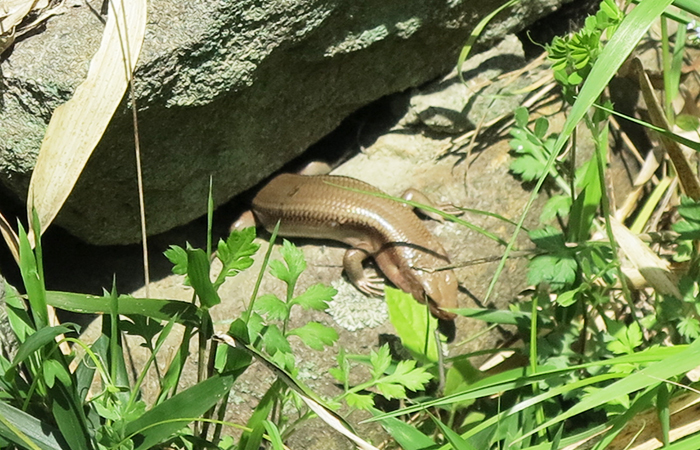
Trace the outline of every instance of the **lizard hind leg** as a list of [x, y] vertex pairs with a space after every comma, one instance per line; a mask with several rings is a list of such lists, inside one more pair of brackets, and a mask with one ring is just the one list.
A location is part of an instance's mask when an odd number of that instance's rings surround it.
[[343, 263], [344, 269], [351, 283], [359, 290], [369, 296], [379, 296], [383, 295], [384, 287], [383, 279], [375, 274], [369, 273], [365, 270], [362, 263], [370, 255], [367, 251], [357, 248], [352, 248], [347, 250], [343, 259]]

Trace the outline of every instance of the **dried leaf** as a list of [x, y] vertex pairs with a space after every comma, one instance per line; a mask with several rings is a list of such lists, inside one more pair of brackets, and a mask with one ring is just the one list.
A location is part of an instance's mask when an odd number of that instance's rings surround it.
[[22, 22], [22, 21], [35, 7], [37, 0], [0, 0], [0, 34], [11, 33], [14, 28]]
[[678, 298], [683, 298], [677, 287], [677, 281], [670, 269], [668, 262], [662, 259], [645, 244], [641, 239], [613, 217], [609, 218], [613, 234], [618, 244], [624, 253], [633, 265], [650, 285], [659, 292], [663, 294], [672, 295]]
[[19, 266], [19, 239], [15, 231], [11, 228], [9, 224], [2, 214], [0, 214], [0, 231], [13, 257]]
[[[676, 170], [682, 187], [688, 196], [696, 200], [700, 200], [700, 183], [694, 173], [688, 161], [677, 142], [663, 135], [659, 135], [662, 142]], [[638, 58], [632, 59], [632, 65], [638, 76], [638, 80], [649, 114], [652, 124], [658, 127], [666, 130], [670, 130], [670, 126], [665, 116], [662, 108], [657, 99], [651, 82]]]
[[71, 100], [56, 109], [48, 126], [31, 180], [27, 204], [28, 217], [32, 218], [31, 209], [36, 207], [42, 234], [54, 219], [73, 188], [93, 150], [99, 141], [125, 93], [143, 42], [146, 22], [146, 0], [134, 0], [126, 2], [110, 2], [111, 8], [101, 44], [90, 65], [86, 80], [77, 88]]

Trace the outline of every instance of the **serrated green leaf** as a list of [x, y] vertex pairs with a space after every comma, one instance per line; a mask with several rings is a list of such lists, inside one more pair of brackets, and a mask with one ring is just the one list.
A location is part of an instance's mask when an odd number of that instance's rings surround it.
[[270, 273], [276, 278], [288, 284], [292, 278], [291, 274], [286, 265], [282, 261], [276, 260], [271, 260], [268, 264]]
[[350, 407], [359, 409], [366, 410], [374, 406], [374, 394], [366, 394], [348, 393], [345, 398], [346, 402]]
[[681, 205], [677, 209], [680, 216], [688, 220], [695, 222], [700, 222], [700, 202], [695, 202], [690, 198], [686, 196], [682, 196], [681, 201]]
[[423, 368], [415, 368], [416, 362], [417, 361], [409, 360], [398, 362], [395, 372], [386, 378], [386, 379], [402, 385], [412, 391], [419, 391], [423, 389], [428, 382], [432, 379], [432, 375]]
[[540, 178], [544, 173], [544, 164], [533, 156], [529, 155], [521, 155], [510, 164], [510, 170], [521, 177], [525, 181], [530, 181]]
[[171, 245], [168, 250], [165, 251], [164, 254], [173, 265], [172, 272], [178, 275], [186, 275], [187, 271], [187, 252], [182, 247], [175, 245]]
[[690, 317], [686, 316], [681, 318], [678, 324], [678, 331], [685, 337], [690, 340], [694, 340], [700, 337], [700, 323], [696, 317]]
[[370, 353], [370, 363], [372, 367], [371, 372], [373, 380], [376, 380], [383, 376], [386, 371], [389, 367], [391, 363], [391, 359], [390, 350], [388, 344], [385, 344], [376, 352], [372, 350]]
[[672, 225], [672, 229], [676, 232], [680, 234], [680, 239], [687, 240], [700, 240], [700, 222], [690, 221], [686, 220], [682, 220]]
[[335, 329], [328, 327], [317, 322], [309, 322], [301, 327], [293, 329], [287, 333], [290, 335], [295, 335], [301, 338], [304, 343], [311, 348], [318, 351], [322, 351], [325, 346], [331, 346], [338, 340], [338, 335]]
[[615, 340], [607, 344], [607, 348], [612, 352], [616, 354], [633, 354], [636, 347], [640, 346], [643, 342], [643, 336], [640, 328], [638, 322], [633, 322], [628, 326], [621, 326], [617, 323], [612, 321], [607, 322], [609, 329], [613, 324], [620, 327], [617, 330], [611, 333], [615, 339]]
[[325, 311], [328, 307], [328, 302], [332, 300], [337, 293], [337, 290], [329, 286], [322, 284], [316, 284], [311, 286], [302, 294], [294, 298], [291, 303], [300, 305], [305, 309], [311, 309], [319, 311]]
[[566, 250], [566, 242], [563, 233], [558, 229], [551, 226], [542, 227], [544, 228], [531, 230], [528, 235], [532, 242], [539, 248], [552, 252], [556, 252]]
[[253, 242], [255, 238], [255, 228], [250, 227], [243, 230], [233, 230], [226, 241], [220, 240], [217, 247], [217, 257], [222, 263], [223, 267], [214, 284], [216, 288], [221, 285], [227, 277], [231, 277], [248, 268], [253, 264], [252, 256], [256, 253], [260, 245]]
[[283, 320], [287, 318], [289, 314], [288, 306], [274, 294], [266, 294], [257, 298], [255, 303], [254, 310], [267, 316], [268, 320]]
[[548, 222], [554, 219], [558, 216], [562, 218], [568, 216], [572, 204], [570, 195], [553, 195], [545, 204], [540, 215], [540, 222], [543, 223]]
[[384, 382], [380, 381], [376, 383], [376, 387], [382, 395], [388, 399], [402, 399], [406, 398], [406, 394], [404, 386], [397, 383]]
[[282, 280], [291, 285], [296, 284], [296, 281], [300, 275], [306, 268], [306, 262], [302, 251], [292, 243], [285, 239], [282, 248], [279, 250], [284, 260], [288, 269], [289, 278]]
[[275, 324], [265, 327], [262, 333], [263, 343], [268, 354], [273, 356], [278, 352], [291, 353], [291, 347], [287, 339]]
[[129, 316], [129, 320], [120, 320], [119, 325], [120, 330], [130, 335], [142, 337], [149, 345], [152, 344], [153, 340], [163, 329], [163, 325], [158, 321], [143, 315], [135, 314]]
[[575, 259], [571, 257], [563, 255], [540, 255], [532, 259], [528, 266], [528, 283], [534, 285], [544, 282], [548, 283], [556, 290], [560, 289], [572, 283], [576, 277], [576, 270], [578, 265]]

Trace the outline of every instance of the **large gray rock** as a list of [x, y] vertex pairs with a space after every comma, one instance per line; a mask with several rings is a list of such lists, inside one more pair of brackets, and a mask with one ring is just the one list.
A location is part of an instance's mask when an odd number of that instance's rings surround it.
[[[217, 205], [255, 184], [337, 126], [346, 115], [379, 97], [417, 85], [447, 72], [455, 63], [460, 47], [479, 20], [503, 2], [500, 1], [340, 0], [329, 2], [302, 0], [267, 2], [245, 0], [154, 0], [149, 3], [149, 23], [136, 81], [149, 234], [159, 233], [205, 214], [209, 177], [213, 176], [215, 201]], [[9, 57], [0, 64], [2, 83], [0, 113], [0, 182], [21, 199], [25, 198], [31, 171], [52, 109], [68, 99], [87, 72], [89, 59], [99, 44], [102, 28], [99, 16], [84, 5], [49, 20], [46, 30], [18, 43]], [[139, 231], [131, 113], [124, 107], [119, 109], [56, 223], [90, 243], [104, 244], [127, 243], [139, 240]], [[485, 42], [518, 30], [559, 6], [564, 0], [525, 0], [497, 18], [482, 37]], [[90, 2], [97, 10], [103, 0], [94, 0]]]

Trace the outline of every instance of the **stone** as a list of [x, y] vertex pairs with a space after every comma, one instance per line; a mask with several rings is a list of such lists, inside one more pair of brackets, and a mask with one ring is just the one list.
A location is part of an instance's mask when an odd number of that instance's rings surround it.
[[[214, 202], [218, 206], [265, 178], [333, 129], [353, 111], [387, 94], [403, 91], [445, 74], [455, 64], [459, 50], [478, 21], [503, 3], [499, 0], [472, 2], [453, 0], [447, 2], [347, 0], [324, 2], [301, 0], [266, 2], [223, 0], [154, 0], [149, 3], [149, 18], [144, 46], [135, 75], [148, 234], [160, 233], [205, 214], [210, 177], [214, 184]], [[98, 15], [102, 0], [91, 0], [88, 5], [69, 8], [66, 13], [49, 19], [44, 30], [16, 43], [0, 64], [0, 184], [19, 200], [25, 200], [32, 169], [52, 110], [67, 100], [86, 74], [89, 60], [99, 46], [104, 18]], [[81, 239], [94, 244], [124, 244], [140, 241], [132, 118], [124, 100], [55, 223]], [[497, 16], [482, 35], [481, 43], [491, 43], [508, 33], [517, 32], [562, 4], [565, 0], [525, 0]]]

